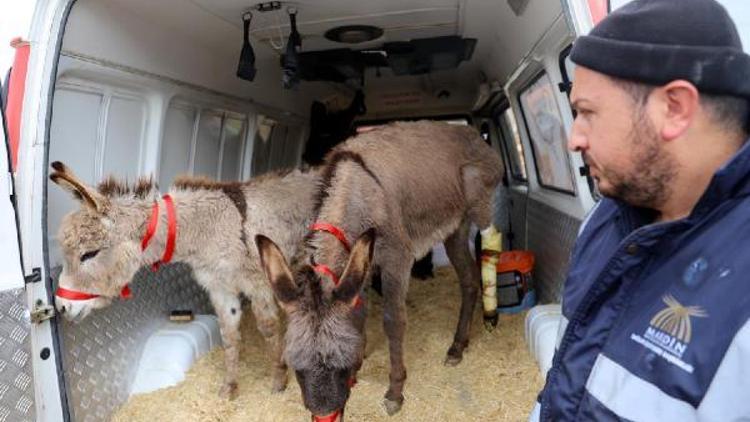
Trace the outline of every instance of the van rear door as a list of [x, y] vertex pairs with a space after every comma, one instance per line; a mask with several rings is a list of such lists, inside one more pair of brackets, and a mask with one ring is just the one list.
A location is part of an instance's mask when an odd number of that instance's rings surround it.
[[13, 181], [10, 166], [10, 153], [6, 129], [4, 111], [2, 111], [2, 130], [0, 134], [3, 150], [0, 154], [0, 279], [0, 292], [24, 287], [24, 279], [21, 264], [20, 248], [15, 204]]

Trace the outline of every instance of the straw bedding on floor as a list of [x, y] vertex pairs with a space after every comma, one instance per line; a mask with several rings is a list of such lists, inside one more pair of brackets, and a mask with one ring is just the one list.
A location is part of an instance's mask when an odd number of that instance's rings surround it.
[[[426, 281], [412, 280], [407, 302], [408, 320], [405, 348], [405, 359], [408, 375], [405, 391], [406, 400], [400, 413], [389, 418], [380, 404], [388, 384], [388, 361], [387, 342], [381, 326], [382, 298], [370, 291], [367, 356], [346, 409], [346, 421], [444, 421], [464, 419], [478, 421], [521, 421], [526, 419], [543, 382], [536, 365], [529, 353], [523, 337], [523, 314], [501, 316], [498, 329], [487, 333], [482, 326], [481, 305], [477, 305], [471, 336], [471, 343], [462, 363], [455, 367], [444, 367], [443, 360], [454, 333], [460, 300], [457, 278], [451, 267], [437, 269], [435, 278]], [[225, 401], [217, 396], [224, 371], [222, 350], [216, 349], [196, 362], [187, 375], [185, 381], [176, 386], [151, 393], [134, 396], [118, 410], [113, 419], [118, 422], [151, 421], [310, 421], [310, 416], [302, 404], [299, 388], [290, 370], [290, 381], [286, 392], [270, 394], [271, 380], [265, 345], [256, 329], [248, 308], [242, 323], [242, 341], [239, 396], [235, 401]]]

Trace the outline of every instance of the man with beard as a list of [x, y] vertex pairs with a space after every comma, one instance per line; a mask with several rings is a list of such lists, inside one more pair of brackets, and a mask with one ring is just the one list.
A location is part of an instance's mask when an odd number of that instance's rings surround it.
[[588, 420], [729, 421], [750, 419], [750, 197], [750, 144], [748, 138], [750, 86], [750, 57], [743, 52], [737, 30], [724, 8], [713, 0], [635, 0], [612, 13], [574, 45], [570, 58], [577, 64], [571, 101], [577, 113], [567, 146], [581, 153], [604, 198], [599, 202], [583, 224], [573, 253], [563, 295], [563, 315], [557, 351], [531, 420], [556, 421]]

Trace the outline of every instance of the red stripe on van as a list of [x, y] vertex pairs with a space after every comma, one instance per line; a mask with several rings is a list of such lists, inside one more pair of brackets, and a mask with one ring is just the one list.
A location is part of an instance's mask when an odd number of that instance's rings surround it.
[[20, 140], [20, 133], [21, 119], [23, 108], [23, 102], [25, 90], [25, 82], [27, 71], [30, 49], [30, 45], [28, 41], [24, 41], [19, 37], [12, 39], [10, 44], [15, 50], [15, 55], [12, 70], [10, 75], [6, 114], [9, 142], [11, 150], [11, 165], [14, 172], [17, 168], [17, 163], [18, 151]]
[[607, 0], [588, 0], [588, 4], [593, 23], [595, 25], [599, 23], [603, 19], [608, 15], [608, 9]]

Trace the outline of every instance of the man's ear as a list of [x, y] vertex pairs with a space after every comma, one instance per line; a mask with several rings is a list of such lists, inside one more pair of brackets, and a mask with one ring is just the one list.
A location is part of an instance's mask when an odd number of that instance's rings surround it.
[[294, 282], [292, 273], [281, 251], [275, 243], [268, 238], [262, 235], [255, 236], [255, 242], [258, 249], [262, 267], [271, 286], [276, 298], [287, 311], [298, 300], [300, 293], [298, 287]]
[[661, 87], [660, 92], [660, 97], [664, 103], [662, 107], [664, 111], [663, 120], [661, 127], [661, 135], [664, 140], [670, 141], [680, 137], [688, 130], [695, 120], [700, 108], [700, 95], [696, 87], [690, 82], [683, 80], [675, 80]]
[[75, 176], [71, 170], [61, 162], [55, 160], [51, 165], [54, 171], [49, 176], [50, 180], [72, 194], [74, 198], [80, 201], [85, 205], [97, 212], [103, 214], [105, 211], [107, 199], [94, 189], [88, 186]]
[[376, 236], [374, 228], [370, 228], [361, 235], [356, 241], [351, 251], [347, 265], [341, 277], [341, 281], [333, 292], [334, 298], [340, 301], [354, 305], [366, 279], [372, 262], [375, 239]]

